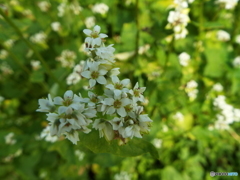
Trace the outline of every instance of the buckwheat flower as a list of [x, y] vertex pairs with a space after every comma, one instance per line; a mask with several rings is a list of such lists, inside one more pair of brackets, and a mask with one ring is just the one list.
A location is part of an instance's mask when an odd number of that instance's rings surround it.
[[62, 108], [65, 108], [65, 111], [70, 111], [68, 107], [72, 108], [77, 110], [79, 108], [80, 104], [79, 105], [80, 99], [80, 97], [75, 94], [70, 90], [69, 90], [65, 92], [64, 97], [64, 98], [59, 97], [55, 97], [54, 100], [54, 104], [59, 105], [61, 105]]
[[99, 130], [99, 135], [100, 139], [101, 137], [105, 136], [106, 140], [111, 141], [114, 137], [114, 133], [111, 123], [107, 121], [100, 119], [96, 119], [93, 124], [93, 128], [96, 128], [94, 129]]
[[79, 15], [80, 13], [83, 9], [78, 3], [73, 3], [75, 4], [70, 4], [69, 8], [70, 8], [75, 15]]
[[85, 24], [87, 28], [92, 28], [95, 24], [95, 20], [96, 22], [95, 17], [91, 16], [89, 17], [87, 17], [84, 22], [85, 22]]
[[115, 62], [114, 59], [114, 54], [113, 54], [115, 50], [115, 48], [111, 47], [114, 45], [112, 44], [106, 47], [100, 47], [96, 49], [96, 54], [99, 58], [108, 62], [110, 62], [110, 64], [114, 63]]
[[82, 31], [88, 36], [90, 36], [86, 38], [85, 41], [86, 48], [94, 48], [96, 46], [100, 46], [102, 42], [102, 39], [108, 37], [106, 34], [100, 33], [101, 28], [99, 28], [101, 27], [97, 25], [95, 26], [94, 26], [93, 30], [85, 29]]
[[52, 30], [57, 32], [61, 30], [61, 26], [60, 22], [52, 22], [51, 25]]
[[65, 14], [66, 2], [63, 2], [59, 4], [57, 8], [58, 10], [58, 16], [61, 17]]
[[121, 68], [114, 68], [110, 70], [110, 77], [119, 75], [120, 73], [119, 69]]
[[184, 115], [180, 112], [178, 112], [172, 117], [177, 120], [182, 121], [184, 120]]
[[176, 8], [179, 10], [183, 9], [188, 8], [188, 4], [186, 0], [174, 0], [175, 5], [176, 3]]
[[30, 62], [33, 69], [34, 70], [38, 70], [41, 66], [41, 62], [37, 60], [31, 60], [31, 62]]
[[221, 41], [225, 41], [223, 42], [228, 41], [231, 39], [229, 38], [231, 38], [229, 33], [225, 31], [221, 30], [220, 30], [218, 31], [217, 32], [217, 39]]
[[183, 52], [178, 56], [180, 64], [183, 66], [187, 66], [189, 62], [190, 58], [190, 55], [185, 52]]
[[240, 35], [237, 35], [235, 39], [235, 42], [238, 44], [240, 44]]
[[227, 9], [231, 9], [235, 8], [236, 4], [237, 6], [238, 0], [217, 0], [216, 3], [221, 4], [223, 4], [226, 10]]
[[88, 107], [95, 107], [96, 105], [96, 104], [100, 103], [103, 99], [103, 97], [102, 96], [98, 96], [98, 95], [90, 91], [88, 91], [88, 97], [90, 98], [82, 98], [82, 96], [80, 102], [82, 102], [87, 103]]
[[131, 174], [128, 173], [124, 171], [123, 171], [119, 173], [114, 175], [114, 180], [131, 180], [132, 179]]
[[90, 88], [94, 87], [96, 84], [97, 81], [100, 84], [106, 84], [107, 82], [104, 76], [107, 72], [107, 70], [103, 69], [99, 69], [99, 63], [95, 62], [91, 62], [93, 63], [88, 63], [89, 67], [89, 70], [86, 70], [81, 73], [82, 76], [90, 80], [89, 81]]
[[223, 91], [223, 87], [220, 83], [216, 83], [215, 85], [214, 83], [213, 89], [214, 91], [219, 92]]
[[14, 137], [14, 133], [12, 132], [10, 133], [5, 136], [5, 143], [11, 145], [15, 144], [16, 142], [16, 140], [12, 137]]
[[157, 138], [154, 138], [152, 142], [155, 147], [157, 148], [161, 148], [162, 144], [162, 140]]
[[77, 84], [81, 79], [81, 77], [78, 73], [74, 72], [70, 74], [67, 78], [67, 80], [66, 80], [68, 85], [75, 84]]
[[14, 40], [12, 39], [10, 39], [4, 42], [3, 43], [4, 46], [9, 49], [10, 48], [13, 46], [14, 42]]
[[109, 9], [109, 8], [106, 4], [102, 3], [97, 3], [99, 4], [95, 4], [92, 8], [92, 10], [94, 13], [98, 13], [102, 14], [102, 15], [107, 13]]
[[114, 95], [119, 96], [120, 96], [122, 92], [127, 92], [129, 91], [128, 88], [126, 88], [130, 83], [130, 79], [125, 79], [121, 81], [119, 79], [117, 76], [113, 76], [111, 77], [113, 84], [110, 84], [106, 85], [106, 89], [107, 88], [113, 91], [114, 93]]
[[35, 111], [42, 112], [53, 112], [55, 110], [55, 106], [53, 102], [50, 94], [48, 94], [48, 99], [40, 99], [38, 100], [39, 104], [39, 109], [38, 109]]
[[236, 67], [240, 67], [240, 56], [239, 56], [235, 58], [233, 62], [233, 66]]
[[121, 117], [125, 117], [127, 114], [127, 113], [124, 107], [131, 103], [130, 99], [126, 98], [127, 97], [122, 97], [121, 94], [119, 96], [115, 95], [114, 94], [114, 98], [105, 98], [102, 103], [108, 106], [106, 110], [106, 114], [112, 114], [116, 111]]
[[74, 51], [66, 50], [65, 50], [60, 53], [62, 54], [55, 59], [60, 62], [63, 68], [64, 67], [70, 67], [70, 68], [74, 66], [75, 64], [75, 60], [77, 57]]
[[49, 2], [46, 1], [42, 1], [38, 3], [38, 7], [39, 7], [41, 11], [46, 12], [48, 11], [51, 5]]
[[43, 139], [44, 137], [46, 141], [54, 143], [55, 142], [58, 140], [57, 136], [51, 136], [50, 131], [50, 126], [47, 126], [41, 133], [40, 137]]
[[71, 132], [66, 132], [63, 134], [67, 136], [65, 137], [70, 140], [73, 144], [77, 144], [77, 143], [79, 140], [79, 135], [77, 131], [69, 131]]
[[43, 31], [40, 32], [31, 36], [30, 39], [33, 43], [40, 44], [45, 43], [47, 36]]
[[6, 59], [8, 55], [8, 51], [7, 51], [3, 49], [1, 50], [0, 51], [0, 58], [1, 60]]
[[[184, 13], [182, 13], [179, 11], [170, 11], [169, 14], [168, 18], [168, 22], [174, 26], [187, 26], [187, 25], [190, 20], [188, 15]], [[180, 31], [180, 30], [181, 29], [177, 30]]]
[[131, 94], [134, 101], [137, 102], [137, 101], [144, 102], [144, 98], [143, 93], [145, 91], [146, 87], [142, 87], [140, 88], [138, 84], [138, 82], [137, 82], [134, 87], [133, 89], [129, 90], [130, 95]]
[[79, 150], [75, 150], [74, 154], [77, 156], [79, 161], [82, 161], [84, 159], [85, 153]]

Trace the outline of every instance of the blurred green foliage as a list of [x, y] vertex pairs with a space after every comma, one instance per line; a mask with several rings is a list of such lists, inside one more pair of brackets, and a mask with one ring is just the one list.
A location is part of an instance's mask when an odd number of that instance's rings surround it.
[[[240, 3], [232, 10], [227, 10], [212, 0], [195, 0], [189, 7], [190, 11], [189, 16], [191, 20], [187, 27], [189, 32], [186, 38], [178, 40], [173, 39], [173, 31], [165, 28], [167, 24], [168, 12], [173, 9], [168, 7], [174, 2], [170, 0], [102, 0], [110, 9], [105, 13], [93, 13], [92, 8], [99, 1], [93, 0], [47, 0], [46, 11], [41, 9], [39, 3], [44, 1], [4, 0], [0, 2], [1, 12], [8, 18], [0, 17], [0, 48], [1, 52], [0, 65], [0, 158], [0, 179], [8, 180], [17, 179], [99, 179], [136, 179], [140, 180], [153, 179], [173, 180], [171, 179], [186, 180], [211, 179], [209, 172], [240, 172], [240, 122], [230, 123], [230, 128], [226, 130], [213, 128], [218, 112], [212, 103], [218, 95], [226, 96], [227, 103], [236, 108], [240, 108], [240, 68], [235, 67], [232, 63], [235, 57], [240, 56], [240, 45], [234, 40], [240, 32]], [[84, 94], [84, 87], [88, 83], [83, 80], [74, 85], [66, 85], [66, 78], [72, 72], [72, 68], [62, 66], [56, 59], [63, 50], [67, 49], [75, 52], [77, 56], [75, 64], [88, 57], [80, 50], [86, 36], [81, 31], [87, 27], [86, 18], [94, 16], [96, 24], [101, 26], [101, 32], [108, 34], [107, 44], [115, 44], [117, 61], [116, 66], [120, 68], [122, 78], [130, 78], [133, 85], [138, 81], [141, 86], [147, 87], [144, 94], [148, 101], [145, 106], [146, 112], [153, 121], [150, 134], [144, 137], [145, 145], [137, 139], [133, 140], [138, 152], [133, 152], [134, 155], [144, 155], [133, 157], [125, 157], [127, 153], [132, 153], [127, 144], [120, 152], [117, 146], [101, 153], [95, 153], [87, 148], [92, 139], [80, 134], [80, 143], [76, 146], [65, 140], [61, 139], [54, 143], [48, 142], [39, 137], [47, 122], [44, 114], [36, 112], [38, 99], [44, 97], [49, 93], [61, 96], [68, 89]], [[186, 86], [191, 79], [198, 83], [198, 93], [196, 99], [190, 99], [187, 93]], [[159, 155], [159, 159], [154, 158], [149, 154], [143, 154], [150, 142], [156, 145]], [[188, 66], [184, 67], [179, 64], [178, 54], [186, 52], [192, 57]], [[46, 34], [46, 40], [41, 43], [31, 43], [31, 36], [42, 31]], [[231, 39], [225, 42], [219, 41], [216, 35], [218, 30], [225, 30], [231, 35]], [[51, 23], [56, 21], [61, 23], [61, 30], [57, 32], [52, 30]], [[35, 70], [31, 65], [31, 60], [37, 60], [41, 62], [41, 67]], [[65, 1], [67, 5], [63, 15], [59, 15], [59, 7]], [[225, 88], [221, 91], [213, 91], [213, 85], [219, 83]], [[177, 112], [181, 112], [184, 116], [183, 120], [179, 120], [174, 117]], [[14, 41], [12, 47], [7, 47], [5, 42], [10, 39]], [[6, 136], [13, 132], [11, 141], [7, 143]], [[83, 8], [79, 12], [72, 10], [79, 5]], [[150, 47], [142, 52], [138, 50], [142, 47]], [[227, 177], [213, 177], [217, 179], [224, 179]], [[6, 57], [2, 54], [7, 52]]]

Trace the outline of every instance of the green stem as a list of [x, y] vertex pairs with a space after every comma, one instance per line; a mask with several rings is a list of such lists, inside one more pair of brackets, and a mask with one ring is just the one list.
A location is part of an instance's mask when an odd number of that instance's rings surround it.
[[10, 18], [8, 18], [2, 10], [1, 8], [0, 11], [0, 16], [1, 14], [6, 21], [16, 32], [27, 45], [30, 49], [32, 49], [35, 54], [42, 64], [45, 69], [47, 74], [51, 77], [62, 87], [64, 87], [64, 86], [53, 74], [51, 70], [48, 65], [39, 53], [35, 48], [29, 41], [25, 39], [22, 33], [16, 25], [12, 22]]
[[139, 4], [139, 0], [136, 0], [135, 11], [135, 17], [136, 29], [136, 33], [135, 48], [135, 63], [134, 63], [137, 67], [138, 63], [138, 58], [139, 42], [140, 35], [139, 28], [139, 22], [138, 18]]

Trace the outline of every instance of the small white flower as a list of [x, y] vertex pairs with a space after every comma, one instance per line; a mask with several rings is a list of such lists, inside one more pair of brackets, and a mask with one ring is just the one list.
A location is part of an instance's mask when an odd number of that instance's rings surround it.
[[89, 81], [90, 88], [94, 87], [96, 84], [97, 81], [100, 84], [106, 84], [107, 82], [104, 76], [107, 72], [107, 70], [103, 69], [99, 69], [99, 63], [95, 62], [90, 63], [89, 61], [88, 64], [89, 70], [86, 70], [81, 73], [82, 76], [90, 80]]
[[46, 12], [48, 11], [51, 5], [49, 2], [46, 1], [42, 1], [38, 3], [38, 7], [39, 7], [41, 11]]
[[14, 42], [14, 40], [12, 39], [10, 39], [6, 41], [2, 44], [7, 48], [11, 48], [13, 46]]
[[85, 24], [87, 28], [92, 28], [95, 24], [95, 20], [96, 22], [95, 17], [91, 16], [89, 18], [88, 16], [85, 20]]
[[58, 137], [56, 136], [51, 136], [50, 131], [50, 126], [47, 126], [44, 130], [43, 128], [43, 132], [42, 130], [40, 137], [43, 139], [44, 137], [46, 141], [52, 142], [52, 143], [57, 141], [58, 139]]
[[30, 37], [30, 40], [34, 43], [38, 44], [42, 44], [45, 43], [46, 39], [47, 39], [47, 35], [42, 31], [40, 32], [35, 34]]
[[178, 56], [180, 64], [183, 66], [187, 66], [191, 57], [190, 56], [190, 55], [185, 52], [183, 52]]
[[94, 129], [99, 130], [99, 136], [100, 138], [104, 136], [105, 136], [108, 141], [111, 141], [114, 137], [114, 133], [111, 123], [107, 121], [100, 119], [96, 119], [93, 124], [93, 128], [96, 128]]
[[114, 59], [114, 54], [113, 54], [115, 50], [116, 49], [112, 47], [113, 45], [114, 44], [110, 45], [106, 47], [100, 47], [96, 49], [96, 55], [101, 59], [106, 61], [110, 63], [110, 64], [115, 62]]
[[106, 14], [108, 12], [109, 8], [106, 4], [102, 3], [97, 3], [99, 4], [96, 4], [92, 7], [92, 11], [95, 13]]
[[67, 132], [63, 133], [67, 136], [65, 137], [70, 140], [73, 144], [77, 144], [77, 143], [79, 140], [79, 135], [77, 131], [70, 131], [72, 132]]
[[237, 6], [238, 0], [217, 0], [217, 2], [215, 3], [223, 4], [226, 10], [227, 9], [231, 9], [235, 8], [236, 4]]
[[161, 148], [162, 144], [162, 140], [157, 138], [154, 138], [153, 141], [154, 146], [157, 148]]
[[33, 60], [30, 62], [33, 69], [34, 70], [38, 70], [41, 66], [41, 62], [37, 60]]
[[144, 96], [142, 95], [146, 88], [147, 87], [142, 87], [140, 88], [138, 84], [138, 82], [137, 82], [133, 89], [128, 92], [133, 96], [133, 99], [136, 103], [137, 101], [144, 102]]
[[106, 85], [106, 89], [107, 88], [113, 91], [114, 93], [114, 95], [119, 96], [120, 96], [122, 92], [127, 92], [129, 91], [128, 88], [126, 88], [130, 83], [130, 79], [125, 79], [121, 81], [119, 79], [117, 76], [113, 76], [111, 77], [113, 84], [110, 84]]
[[12, 137], [14, 137], [14, 133], [12, 132], [10, 133], [9, 134], [5, 136], [5, 143], [11, 145], [12, 145], [16, 143], [16, 140]]
[[6, 59], [8, 55], [8, 51], [7, 51], [3, 49], [1, 50], [0, 51], [0, 60]]
[[106, 114], [112, 114], [116, 111], [121, 117], [125, 117], [127, 114], [127, 113], [124, 107], [130, 104], [131, 104], [131, 103], [130, 99], [126, 98], [127, 97], [122, 97], [121, 94], [118, 96], [114, 95], [114, 98], [105, 98], [102, 103], [104, 103], [102, 104], [109, 106], [106, 109]]
[[233, 62], [233, 66], [236, 67], [240, 67], [240, 56], [239, 56], [235, 58]]
[[221, 92], [223, 90], [223, 86], [219, 83], [215, 83], [217, 84], [214, 84], [213, 89], [214, 91]]
[[75, 152], [74, 152], [77, 157], [78, 157], [79, 161], [82, 161], [84, 159], [85, 153], [79, 150], [75, 150]]
[[55, 110], [55, 106], [53, 102], [50, 94], [48, 94], [48, 99], [40, 99], [38, 100], [39, 104], [39, 109], [36, 110], [39, 112], [53, 112]]
[[51, 22], [51, 26], [54, 32], [55, 30], [56, 32], [60, 31], [61, 27], [61, 26], [60, 22], [53, 22], [52, 24]]
[[97, 25], [95, 26], [94, 26], [93, 30], [85, 29], [82, 31], [88, 36], [90, 36], [86, 38], [85, 41], [86, 48], [94, 48], [96, 46], [100, 46], [102, 42], [102, 39], [108, 37], [106, 34], [100, 33], [101, 28], [99, 28], [101, 27]]
[[177, 120], [182, 121], [184, 120], [184, 115], [180, 112], [178, 112], [172, 117]]
[[240, 35], [237, 35], [235, 39], [235, 42], [238, 44], [240, 44]]
[[221, 41], [225, 41], [223, 42], [228, 41], [231, 39], [229, 38], [231, 38], [229, 33], [223, 30], [219, 30], [218, 32], [217, 30], [217, 39]]
[[66, 50], [64, 50], [60, 53], [62, 54], [55, 59], [60, 62], [63, 68], [64, 67], [70, 67], [70, 68], [74, 66], [75, 64], [75, 60], [77, 57], [74, 51]]

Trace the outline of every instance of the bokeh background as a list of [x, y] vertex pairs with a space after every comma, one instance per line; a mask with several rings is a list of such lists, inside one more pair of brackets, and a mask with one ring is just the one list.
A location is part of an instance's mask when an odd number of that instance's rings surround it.
[[[100, 1], [94, 0], [36, 0], [32, 1], [20, 0], [0, 0], [0, 7], [0, 152], [0, 179], [8, 180], [23, 179], [39, 179], [50, 180], [54, 179], [119, 180], [153, 180], [157, 179], [170, 180], [193, 180], [212, 179], [209, 171], [222, 172], [237, 172], [240, 176], [240, 17], [240, 3], [236, 0], [104, 0]], [[159, 154], [159, 159], [154, 158], [148, 153], [135, 157], [122, 157], [107, 153], [94, 153], [82, 145], [74, 145], [69, 141], [63, 138], [59, 139], [49, 136], [48, 131], [43, 129], [48, 125], [45, 114], [37, 112], [38, 104], [38, 99], [47, 97], [49, 93], [53, 96], [62, 96], [66, 90], [71, 89], [76, 93], [80, 92], [84, 94], [88, 82], [79, 76], [79, 68], [87, 57], [84, 51], [84, 38], [83, 29], [94, 27], [95, 24], [101, 26], [101, 32], [108, 34], [106, 45], [114, 44], [116, 61], [115, 66], [120, 68], [122, 78], [130, 78], [133, 85], [137, 82], [147, 88], [144, 94], [146, 98], [145, 104], [145, 111], [153, 121], [150, 134], [144, 136], [144, 140], [153, 143]], [[217, 179], [230, 179], [230, 177], [213, 177]]]

